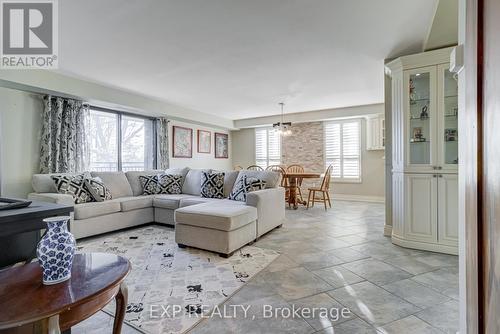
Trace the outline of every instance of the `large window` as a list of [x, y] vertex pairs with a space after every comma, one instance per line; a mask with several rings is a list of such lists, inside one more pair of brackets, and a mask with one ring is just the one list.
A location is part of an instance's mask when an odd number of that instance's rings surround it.
[[90, 127], [89, 131], [90, 137], [90, 157], [89, 168], [93, 171], [115, 171], [120, 170], [125, 171], [142, 170], [154, 168], [154, 148], [155, 144], [154, 131], [154, 123], [153, 119], [131, 116], [119, 113], [103, 111], [91, 109], [90, 114]]
[[360, 132], [361, 120], [343, 120], [339, 121], [325, 122], [325, 158], [326, 166], [333, 164], [332, 176], [335, 181], [357, 182], [361, 182]]
[[258, 128], [255, 130], [256, 146], [256, 164], [264, 169], [271, 165], [279, 165], [281, 162], [281, 141], [280, 134], [276, 132], [271, 128]]

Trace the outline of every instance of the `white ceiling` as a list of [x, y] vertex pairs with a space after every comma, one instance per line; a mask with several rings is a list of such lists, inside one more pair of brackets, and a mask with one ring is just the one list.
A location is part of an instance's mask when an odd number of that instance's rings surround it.
[[122, 88], [161, 99], [180, 106], [231, 119], [238, 119], [278, 114], [278, 102], [286, 101], [286, 112], [293, 112], [334, 108], [383, 102], [383, 60], [400, 54], [421, 51], [432, 21], [437, 0], [169, 0], [65, 0], [60, 2], [60, 68], [62, 73]]

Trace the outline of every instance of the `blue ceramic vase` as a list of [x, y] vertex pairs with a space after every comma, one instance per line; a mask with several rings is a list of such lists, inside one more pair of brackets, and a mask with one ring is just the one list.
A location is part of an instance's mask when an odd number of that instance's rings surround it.
[[71, 271], [76, 245], [75, 239], [68, 229], [69, 216], [63, 216], [48, 218], [43, 220], [47, 225], [47, 231], [40, 241], [37, 247], [37, 255], [39, 263], [42, 268], [43, 278], [43, 284], [47, 285], [56, 284], [68, 280], [71, 276]]

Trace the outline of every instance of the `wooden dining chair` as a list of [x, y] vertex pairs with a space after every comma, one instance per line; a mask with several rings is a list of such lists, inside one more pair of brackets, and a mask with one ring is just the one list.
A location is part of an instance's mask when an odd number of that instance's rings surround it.
[[257, 165], [251, 165], [247, 167], [247, 170], [262, 171], [263, 171], [265, 170], [261, 167]]
[[285, 201], [288, 201], [289, 191], [289, 190], [286, 185], [287, 185], [287, 180], [285, 176], [286, 172], [284, 168], [282, 166], [278, 165], [271, 165], [266, 168], [266, 171], [272, 171], [280, 173], [280, 183], [279, 181], [280, 186], [285, 188]]
[[[304, 173], [305, 170], [303, 166], [296, 164], [292, 164], [294, 165], [289, 165], [286, 170], [287, 173]], [[301, 188], [303, 179], [298, 177], [297, 182], [298, 194], [301, 202], [302, 201], [303, 201], [302, 193], [301, 192]], [[286, 187], [290, 186], [289, 185], [287, 182]], [[288, 181], [289, 180], [285, 181], [288, 182]]]
[[[325, 207], [325, 212], [327, 209], [327, 201], [330, 208], [331, 208], [331, 202], [329, 192], [330, 183], [332, 168], [333, 170], [333, 165], [330, 165], [326, 170], [321, 183], [320, 187], [313, 187], [308, 189], [309, 191], [307, 205], [307, 209], [309, 208], [311, 203], [312, 203], [311, 207], [313, 207], [315, 202], [323, 202]], [[322, 197], [316, 197], [317, 192], [322, 194]]]

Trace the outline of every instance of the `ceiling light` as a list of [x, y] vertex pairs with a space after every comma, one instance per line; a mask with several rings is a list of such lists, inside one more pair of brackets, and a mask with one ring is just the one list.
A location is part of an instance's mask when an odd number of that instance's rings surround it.
[[281, 108], [281, 121], [273, 124], [273, 127], [276, 132], [283, 136], [287, 136], [292, 134], [291, 127], [292, 123], [290, 122], [284, 122], [284, 104], [285, 103], [281, 102], [279, 104]]

